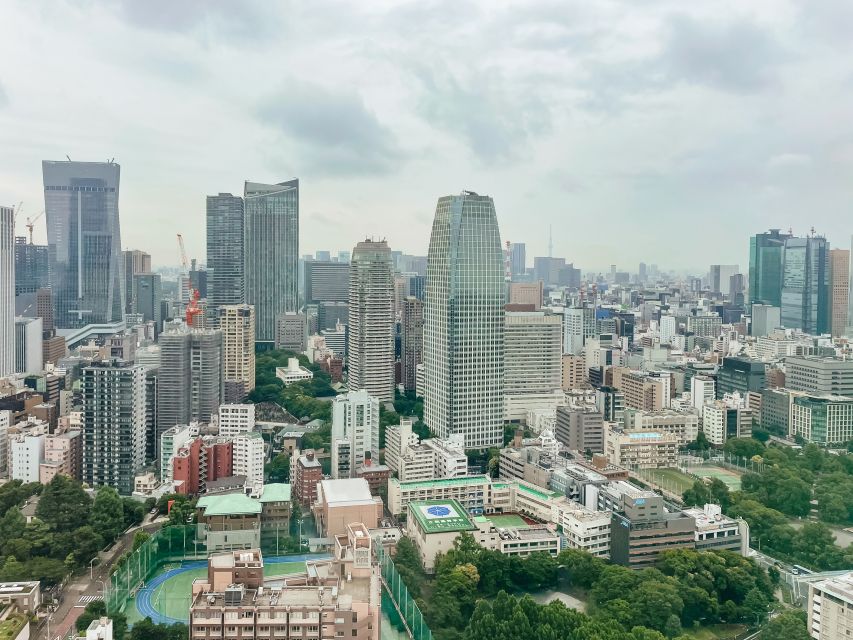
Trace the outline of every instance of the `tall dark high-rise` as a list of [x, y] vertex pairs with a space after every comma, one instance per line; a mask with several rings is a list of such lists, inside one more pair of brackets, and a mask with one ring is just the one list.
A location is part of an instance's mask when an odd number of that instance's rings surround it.
[[206, 240], [207, 254], [206, 258], [209, 318], [218, 318], [218, 308], [227, 305], [239, 305], [245, 303], [244, 260], [244, 207], [242, 198], [228, 193], [221, 193], [215, 196], [206, 196]]
[[782, 274], [782, 259], [785, 242], [792, 235], [783, 233], [778, 229], [772, 229], [767, 232], [758, 234], [750, 238], [749, 295], [750, 303], [759, 303], [781, 308]]
[[401, 319], [401, 373], [402, 383], [407, 391], [416, 389], [416, 376], [417, 366], [423, 363], [423, 301], [414, 296], [408, 296], [403, 299]]
[[304, 298], [306, 304], [316, 304], [324, 302], [347, 302], [349, 294], [349, 278], [350, 266], [349, 262], [323, 262], [315, 260], [305, 263], [304, 270], [305, 281], [304, 286]]
[[494, 203], [491, 197], [465, 191], [461, 195], [443, 197], [438, 200], [429, 246], [424, 319], [424, 372], [425, 376], [424, 423], [441, 438], [462, 433], [466, 448], [482, 448], [503, 445], [504, 387], [504, 305], [505, 287], [503, 254]]
[[0, 207], [0, 271], [3, 275], [0, 279], [0, 377], [10, 374], [15, 372], [15, 268], [14, 227], [15, 213], [11, 207]]
[[511, 254], [510, 258], [511, 262], [511, 269], [512, 275], [524, 275], [526, 271], [526, 243], [511, 243]]
[[124, 250], [123, 254], [126, 308], [126, 313], [138, 313], [137, 308], [138, 305], [135, 276], [142, 274], [151, 274], [151, 255], [141, 250]]
[[831, 305], [830, 282], [829, 244], [825, 238], [814, 236], [804, 238], [787, 238], [783, 250], [781, 299], [781, 319], [783, 327], [800, 329], [811, 334], [828, 333], [831, 329]]
[[29, 243], [26, 237], [20, 236], [15, 238], [15, 271], [14, 275], [15, 295], [19, 295], [23, 293], [33, 293], [40, 289], [48, 286], [48, 246]]
[[299, 211], [299, 181], [295, 179], [277, 184], [245, 183], [244, 204], [244, 258], [246, 303], [255, 306], [256, 320], [256, 344], [268, 347], [275, 345], [276, 319], [280, 313], [298, 311], [298, 255]]
[[89, 324], [122, 320], [125, 307], [125, 284], [123, 274], [118, 202], [119, 198], [120, 166], [113, 162], [45, 161], [42, 163], [49, 253], [49, 276], [55, 307], [55, 323], [58, 328], [78, 328]]

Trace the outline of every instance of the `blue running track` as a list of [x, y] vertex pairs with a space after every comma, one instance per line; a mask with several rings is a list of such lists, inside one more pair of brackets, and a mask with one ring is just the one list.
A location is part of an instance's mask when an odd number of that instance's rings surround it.
[[[183, 562], [180, 567], [169, 570], [156, 576], [139, 591], [136, 598], [136, 607], [142, 618], [150, 617], [155, 624], [165, 624], [188, 623], [188, 618], [180, 619], [169, 617], [159, 612], [152, 604], [152, 597], [157, 588], [172, 577], [194, 569], [204, 568], [208, 565], [206, 561]], [[299, 555], [264, 557], [265, 564], [281, 563], [304, 562], [308, 560], [320, 560], [329, 558], [329, 554], [305, 554]]]

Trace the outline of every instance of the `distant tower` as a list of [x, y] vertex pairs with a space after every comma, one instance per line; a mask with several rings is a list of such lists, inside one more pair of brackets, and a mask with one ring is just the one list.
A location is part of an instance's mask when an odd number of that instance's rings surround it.
[[549, 225], [549, 246], [548, 248], [549, 252], [548, 254], [549, 258], [553, 258], [553, 240], [552, 225]]
[[0, 207], [0, 272], [2, 276], [0, 280], [0, 377], [10, 374], [15, 372], [15, 255], [14, 232], [14, 210], [9, 207]]
[[367, 240], [356, 244], [351, 257], [349, 303], [348, 384], [350, 392], [365, 390], [371, 395], [379, 398], [380, 402], [392, 402], [394, 397], [394, 286], [392, 272], [391, 251], [386, 241], [375, 241]]
[[206, 216], [207, 220], [206, 243], [207, 253], [206, 264], [208, 272], [208, 313], [210, 318], [216, 318], [218, 307], [225, 305], [239, 305], [245, 303], [244, 254], [244, 207], [242, 198], [228, 193], [220, 193], [215, 196], [206, 196]]
[[424, 317], [424, 422], [439, 438], [462, 433], [467, 448], [483, 448], [503, 445], [504, 366], [504, 299], [503, 256], [493, 198], [466, 191], [460, 195], [443, 197], [438, 200], [429, 246]]

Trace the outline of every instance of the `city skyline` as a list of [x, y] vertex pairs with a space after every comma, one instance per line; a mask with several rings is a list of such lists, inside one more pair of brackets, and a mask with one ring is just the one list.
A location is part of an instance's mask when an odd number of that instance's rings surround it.
[[[746, 249], [731, 239], [731, 229], [744, 226], [748, 235], [776, 225], [802, 235], [812, 224], [836, 246], [850, 245], [843, 223], [851, 193], [845, 179], [853, 162], [843, 116], [853, 104], [849, 42], [838, 29], [846, 14], [840, 4], [808, 11], [802, 3], [775, 1], [752, 7], [713, 4], [630, 6], [605, 3], [578, 7], [531, 3], [515, 8], [472, 3], [454, 12], [432, 11], [414, 5], [336, 8], [313, 4], [287, 13], [249, 3], [237, 14], [211, 2], [168, 14], [155, 5], [126, 3], [101, 12], [88, 5], [58, 4], [48, 12], [24, 3], [4, 9], [17, 31], [0, 44], [0, 52], [17, 61], [0, 76], [0, 144], [17, 152], [0, 158], [0, 202], [7, 206], [25, 202], [16, 232], [24, 236], [24, 218], [42, 210], [38, 163], [47, 157], [102, 161], [114, 156], [123, 164], [122, 248], [147, 247], [156, 265], [176, 264], [173, 233], [184, 232], [190, 255], [203, 258], [205, 197], [225, 190], [238, 194], [243, 179], [273, 182], [288, 176], [302, 177], [304, 248], [347, 247], [364, 235], [381, 233], [399, 250], [424, 256], [434, 198], [468, 189], [492, 194], [501, 204], [502, 239], [527, 243], [528, 256], [547, 255], [549, 225], [554, 227], [554, 253], [586, 269], [601, 269], [617, 255], [631, 265], [665, 251], [672, 269], [697, 269], [711, 263], [746, 264]], [[666, 229], [695, 220], [711, 220], [704, 240], [668, 243]], [[124, 99], [96, 100], [84, 87], [92, 69]], [[591, 219], [609, 221], [595, 239], [577, 237]], [[85, 47], [70, 46], [78, 28], [90, 35]], [[69, 121], [98, 134], [82, 137], [70, 133]], [[244, 92], [239, 85], [262, 80], [264, 91]], [[52, 67], [60, 51], [67, 71], [57, 75]], [[36, 241], [44, 241], [43, 220], [36, 224]]]

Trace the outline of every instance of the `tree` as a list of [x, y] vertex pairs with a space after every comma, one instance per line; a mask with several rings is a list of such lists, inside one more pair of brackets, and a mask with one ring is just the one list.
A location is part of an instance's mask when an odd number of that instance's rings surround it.
[[810, 640], [810, 636], [808, 632], [805, 612], [800, 610], [786, 610], [768, 622], [762, 629], [761, 636], [762, 640]]
[[123, 529], [141, 524], [144, 519], [146, 510], [144, 503], [130, 497], [122, 497], [123, 515]]
[[0, 572], [0, 581], [11, 582], [15, 582], [28, 579], [28, 571], [26, 567], [13, 556], [8, 556]]
[[81, 484], [65, 475], [60, 474], [55, 476], [42, 492], [36, 511], [37, 517], [48, 524], [56, 531], [72, 531], [84, 525], [88, 522], [93, 501], [83, 489]]
[[150, 618], [146, 618], [133, 624], [130, 634], [129, 640], [185, 640], [189, 634], [188, 627], [181, 623], [169, 625], [153, 623]]
[[121, 498], [113, 487], [101, 486], [97, 491], [91, 513], [90, 522], [94, 529], [100, 533], [107, 543], [115, 541], [124, 528], [124, 507]]
[[133, 542], [132, 550], [135, 551], [141, 547], [147, 540], [151, 538], [151, 534], [145, 531], [140, 530], [135, 532]]
[[[83, 612], [77, 619], [75, 623], [75, 627], [78, 631], [85, 631], [92, 621], [107, 615], [106, 606], [104, 600], [96, 600], [87, 604]], [[115, 612], [109, 616], [112, 620], [113, 624], [113, 636], [114, 640], [124, 640], [127, 630], [127, 625], [126, 616], [122, 613]]]
[[570, 582], [584, 588], [590, 588], [600, 575], [606, 564], [603, 560], [583, 551], [575, 549], [568, 549], [563, 551], [558, 555], [557, 563], [565, 568]]
[[750, 437], [739, 437], [727, 439], [723, 450], [732, 455], [743, 458], [750, 458], [763, 455], [765, 447], [762, 443], [755, 439]]
[[264, 472], [269, 483], [283, 483], [288, 482], [289, 478], [290, 462], [290, 457], [288, 453], [282, 452], [265, 465]]
[[766, 614], [769, 602], [767, 596], [757, 588], [752, 588], [746, 595], [743, 602], [742, 607], [743, 618], [747, 621], [760, 620], [762, 616]]
[[672, 580], [663, 581], [653, 580], [646, 580], [633, 590], [629, 597], [636, 611], [635, 623], [664, 632], [668, 619], [673, 615], [680, 619], [684, 604], [679, 594], [676, 581]]

